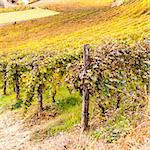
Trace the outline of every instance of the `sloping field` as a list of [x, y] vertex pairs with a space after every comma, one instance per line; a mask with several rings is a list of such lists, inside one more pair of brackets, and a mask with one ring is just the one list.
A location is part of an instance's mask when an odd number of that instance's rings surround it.
[[150, 30], [150, 26], [149, 19], [150, 21], [149, 9], [149, 5], [147, 0], [137, 0], [123, 5], [119, 7], [111, 8], [110, 5], [106, 6], [83, 6], [81, 7], [77, 5], [50, 5], [45, 8], [51, 9], [61, 13], [55, 16], [22, 23], [14, 25], [5, 26], [0, 28], [0, 52], [7, 54], [8, 52], [19, 51], [25, 52], [29, 51], [38, 50], [43, 51], [47, 50], [62, 51], [79, 50], [83, 44], [87, 43], [95, 45], [99, 45], [104, 38], [112, 38], [116, 37], [122, 39], [127, 39], [129, 43], [143, 36], [148, 34]]
[[49, 10], [41, 9], [38, 8], [36, 9], [27, 10], [14, 12], [5, 13], [1, 13], [0, 16], [0, 24], [5, 24], [9, 23], [18, 22], [30, 20], [40, 18], [51, 16], [59, 14], [58, 12]]

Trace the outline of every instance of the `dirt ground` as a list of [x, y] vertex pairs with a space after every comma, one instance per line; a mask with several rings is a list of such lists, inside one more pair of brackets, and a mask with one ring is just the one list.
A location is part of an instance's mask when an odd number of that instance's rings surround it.
[[[150, 148], [149, 137], [149, 126], [150, 120], [143, 120], [143, 123], [136, 128], [134, 132], [130, 132], [132, 133], [124, 139], [122, 139], [120, 144], [115, 143], [113, 144], [105, 143], [107, 142], [102, 139], [93, 141], [88, 135], [84, 134], [81, 133], [80, 128], [81, 127], [77, 126], [69, 132], [63, 133], [62, 132], [55, 136], [51, 137], [40, 138], [40, 141], [36, 136], [37, 140], [33, 135], [35, 132], [40, 131], [46, 128], [49, 124], [51, 120], [44, 121], [39, 124], [34, 124], [31, 126], [24, 122], [26, 121], [17, 115], [19, 114], [12, 111], [8, 111], [0, 115], [0, 150], [85, 150], [83, 149], [90, 150], [147, 150]], [[143, 140], [143, 144], [142, 145], [136, 142], [136, 141], [144, 139]], [[139, 133], [136, 135], [134, 134]]]
[[34, 132], [46, 127], [48, 124], [48, 122], [45, 122], [39, 125], [35, 125], [30, 127], [25, 125], [23, 120], [19, 117], [13, 112], [11, 111], [7, 111], [7, 112], [0, 115], [0, 150], [67, 150], [65, 149], [74, 150], [78, 150], [86, 148], [90, 149], [89, 150], [94, 148], [96, 150], [106, 150], [110, 149], [106, 143], [102, 141], [101, 141], [97, 144], [91, 141], [89, 137], [84, 134], [80, 134], [79, 128], [74, 131], [70, 133], [60, 133], [59, 135], [52, 137], [46, 138], [42, 140], [38, 141], [32, 139]]

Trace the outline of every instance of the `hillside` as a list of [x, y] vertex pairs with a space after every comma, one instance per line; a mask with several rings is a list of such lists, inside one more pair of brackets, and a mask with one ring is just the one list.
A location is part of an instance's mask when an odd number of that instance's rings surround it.
[[[92, 1], [88, 0], [60, 0], [50, 3], [46, 0], [35, 3], [34, 6], [59, 12], [58, 15], [0, 26], [0, 94], [0, 149], [9, 150], [9, 149], [18, 150], [35, 150], [57, 149], [60, 150], [67, 149], [71, 150], [78, 149], [96, 150], [103, 149], [122, 149], [126, 150], [131, 149], [136, 149], [147, 150], [150, 146], [149, 142], [150, 138], [149, 128], [150, 124], [150, 95], [150, 80], [149, 76], [150, 64], [150, 22], [150, 6], [148, 0], [133, 0], [125, 1], [123, 5], [116, 7], [112, 7], [112, 0], [97, 0]], [[32, 5], [28, 7], [19, 7], [15, 9], [10, 8], [0, 11], [5, 12], [34, 9]], [[89, 60], [85, 62], [85, 54], [82, 50], [89, 51]], [[83, 111], [85, 104], [88, 108]], [[89, 122], [86, 124], [85, 118]]]
[[[5, 27], [1, 27], [0, 48], [2, 52], [6, 52], [22, 50], [29, 50], [38, 49], [42, 50], [49, 49], [57, 51], [61, 49], [62, 50], [68, 50], [71, 48], [77, 49], [86, 43], [94, 44], [100, 44], [101, 38], [120, 37], [124, 34], [128, 39], [133, 40], [144, 34], [147, 34], [149, 30], [149, 17], [148, 12], [149, 8], [148, 1], [144, 0], [145, 1], [135, 1], [137, 2], [127, 4], [118, 8], [114, 8], [110, 9], [110, 7], [93, 7], [83, 6], [82, 9], [78, 6], [72, 7], [74, 6], [49, 6], [49, 9], [54, 9], [61, 12], [59, 16], [52, 17], [23, 23], [17, 25], [13, 25]], [[9, 44], [6, 48], [7, 42]]]

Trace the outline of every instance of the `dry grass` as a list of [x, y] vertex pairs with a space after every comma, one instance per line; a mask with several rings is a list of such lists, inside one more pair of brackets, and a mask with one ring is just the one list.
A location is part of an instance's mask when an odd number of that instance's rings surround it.
[[57, 3], [62, 4], [78, 4], [86, 6], [102, 6], [103, 4], [103, 6], [111, 3], [112, 2], [114, 1], [112, 0], [93, 0], [95, 1], [87, 0], [70, 0], [72, 1], [68, 0], [57, 0]]
[[41, 136], [41, 140], [37, 139], [32, 139], [33, 138], [33, 134], [37, 133], [37, 134], [36, 138], [38, 138], [39, 134], [43, 135], [41, 131], [44, 131], [53, 120], [42, 120], [39, 123], [32, 126], [28, 127], [17, 113], [11, 112], [6, 112], [0, 116], [0, 130], [1, 134], [0, 139], [1, 144], [0, 147], [2, 150], [4, 146], [6, 150], [12, 149], [15, 150], [21, 149], [19, 150], [25, 150], [23, 149], [30, 150], [45, 150], [49, 149], [62, 150], [66, 148], [66, 149], [73, 150], [77, 149], [78, 150], [82, 149], [91, 150], [149, 150], [150, 148], [150, 120], [148, 117], [144, 117], [138, 125], [137, 123], [137, 127], [132, 130], [126, 137], [121, 139], [116, 143], [111, 144], [107, 143], [106, 142], [105, 140], [101, 139], [93, 141], [90, 137], [89, 134], [82, 134], [80, 131], [80, 126], [76, 125], [74, 128], [67, 133], [62, 132], [55, 136], [47, 138]]
[[18, 5], [20, 6], [6, 8], [0, 8], [0, 13], [13, 12], [17, 11], [21, 11], [31, 9], [29, 6], [24, 6], [20, 5], [22, 6]]
[[126, 150], [131, 150], [129, 149], [138, 150], [149, 150], [150, 148], [150, 113], [149, 115], [150, 111], [150, 94], [148, 97], [148, 103], [146, 109], [145, 107], [146, 111], [146, 112], [143, 116], [141, 121], [137, 122], [135, 129], [134, 127], [130, 132], [127, 136], [128, 137], [123, 138], [118, 141], [119, 144], [121, 149]]
[[120, 147], [120, 149], [125, 150], [131, 150], [129, 149], [138, 150], [146, 150], [150, 149], [150, 120], [149, 116], [148, 116], [143, 119], [142, 120], [137, 126], [137, 127], [132, 130], [127, 137], [123, 138], [118, 141], [118, 145], [116, 145]]
[[41, 9], [38, 8], [36, 9], [27, 10], [14, 12], [2, 13], [0, 15], [0, 24], [4, 24], [18, 22], [24, 21], [31, 20], [35, 19], [40, 18], [51, 16], [53, 16], [59, 14], [59, 13], [54, 11]]
[[40, 1], [37, 1], [39, 2], [35, 3], [32, 5], [30, 6], [35, 6], [42, 7], [46, 6], [50, 4], [54, 4], [65, 5], [70, 5], [75, 6], [73, 5], [88, 6], [105, 6], [113, 2], [113, 0], [92, 0], [94, 1], [88, 0], [44, 0]]

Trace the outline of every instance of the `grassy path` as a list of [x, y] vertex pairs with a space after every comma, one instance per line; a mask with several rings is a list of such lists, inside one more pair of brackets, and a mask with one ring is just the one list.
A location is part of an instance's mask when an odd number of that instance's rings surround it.
[[59, 12], [48, 10], [37, 8], [35, 9], [28, 10], [13, 12], [5, 13], [1, 13], [0, 16], [0, 24], [4, 24], [18, 22], [30, 20], [40, 18], [51, 16], [53, 16], [59, 14]]
[[[0, 115], [0, 150], [63, 150], [67, 149], [71, 150], [82, 149], [85, 147], [92, 148], [94, 145], [94, 150], [109, 150], [110, 146], [109, 146], [101, 140], [97, 143], [93, 143], [85, 133], [85, 135], [80, 133], [80, 129], [78, 128], [77, 128], [72, 131], [68, 133], [64, 133], [62, 132], [59, 134], [53, 137], [43, 138], [39, 140], [33, 139], [33, 134], [44, 129], [48, 126], [50, 122], [49, 121], [45, 121], [35, 125], [31, 126], [27, 126], [24, 124], [24, 120], [23, 120], [15, 113], [11, 111], [7, 111]], [[38, 138], [38, 136], [35, 137]]]

